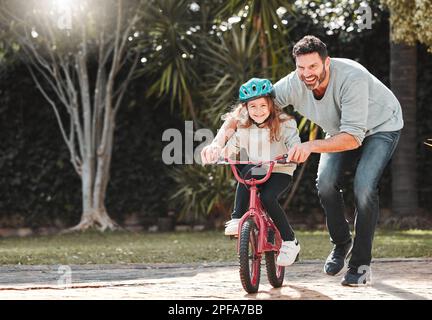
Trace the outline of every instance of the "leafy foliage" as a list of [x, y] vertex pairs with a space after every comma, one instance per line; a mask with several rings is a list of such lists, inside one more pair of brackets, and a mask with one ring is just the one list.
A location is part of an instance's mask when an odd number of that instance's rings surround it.
[[388, 7], [391, 13], [390, 20], [392, 31], [392, 40], [396, 42], [402, 42], [413, 45], [417, 41], [427, 46], [429, 51], [432, 51], [432, 0], [382, 0], [380, 1]]
[[[143, 13], [143, 24], [134, 32], [131, 44], [140, 50], [142, 60], [140, 77], [135, 79], [125, 96], [124, 109], [118, 116], [110, 183], [107, 196], [107, 208], [120, 223], [124, 214], [136, 212], [143, 216], [161, 216], [171, 209], [181, 212], [181, 219], [188, 221], [200, 221], [221, 216], [228, 218], [234, 197], [235, 181], [229, 168], [192, 165], [173, 168], [164, 165], [160, 158], [162, 147], [161, 137], [163, 129], [180, 127], [183, 119], [189, 119], [194, 110], [200, 123], [215, 129], [220, 126], [220, 116], [235, 102], [238, 86], [251, 76], [263, 76], [268, 72], [274, 82], [294, 69], [289, 53], [294, 43], [305, 34], [316, 34], [328, 45], [331, 56], [348, 57], [358, 61], [388, 85], [388, 13], [382, 10], [378, 0], [367, 1], [372, 8], [374, 21], [372, 29], [357, 32], [355, 10], [363, 1], [296, 1], [294, 6], [292, 1], [190, 1], [152, 0], [145, 2], [150, 6]], [[74, 173], [51, 111], [37, 92], [24, 69], [9, 65], [5, 72], [0, 72], [0, 204], [0, 212], [3, 217], [22, 213], [26, 224], [39, 225], [54, 222], [59, 217], [66, 225], [78, 220], [81, 203], [78, 179]], [[423, 141], [431, 137], [432, 123], [429, 110], [432, 102], [430, 92], [432, 68], [430, 57], [423, 48], [419, 51], [418, 112], [418, 133]], [[316, 154], [310, 161], [288, 213], [304, 220], [305, 215], [321, 210], [315, 190], [316, 166], [319, 158]], [[432, 151], [419, 142], [420, 204], [424, 207], [430, 207], [430, 185], [432, 170]], [[272, 16], [267, 20], [266, 46], [262, 47], [252, 16]], [[381, 196], [383, 207], [390, 204], [390, 174], [386, 171], [381, 184]], [[299, 127], [305, 130], [301, 135], [303, 142], [317, 134], [317, 127], [297, 116]], [[12, 51], [5, 51], [0, 43], [0, 66], [5, 66], [14, 56]], [[227, 23], [230, 17], [241, 12], [249, 4], [248, 15], [235, 23]], [[268, 70], [262, 67], [262, 48], [267, 49], [271, 58]], [[329, 23], [339, 16], [339, 8], [343, 9], [345, 19], [337, 26]], [[429, 21], [427, 17], [417, 19], [412, 29], [421, 37], [417, 24]], [[287, 11], [275, 16], [276, 4], [285, 7]], [[414, 3], [424, 7], [430, 2], [423, 0]], [[192, 3], [198, 4], [201, 10], [193, 11]], [[331, 12], [328, 16], [319, 14], [324, 10]], [[348, 194], [348, 208], [352, 203], [352, 197]], [[267, 3], [272, 10], [262, 9]], [[273, 29], [273, 22], [277, 22], [277, 29]], [[387, 3], [400, 1], [381, 1]]]
[[204, 79], [202, 87], [202, 94], [207, 107], [204, 112], [208, 122], [214, 126], [220, 125], [221, 115], [228, 111], [237, 99], [239, 86], [251, 77], [260, 75], [257, 51], [257, 36], [238, 27], [234, 27], [218, 38], [209, 40], [201, 53], [203, 60], [208, 67], [205, 71]]
[[[46, 102], [38, 92], [24, 67], [15, 66], [0, 79], [0, 166], [0, 220], [1, 226], [27, 226], [37, 227], [51, 225], [68, 226], [78, 223], [81, 212], [81, 204], [80, 181], [74, 170], [66, 147], [59, 133], [55, 118]], [[107, 208], [115, 220], [121, 223], [127, 214], [135, 213], [142, 219], [151, 218], [166, 214], [170, 208], [168, 202], [173, 181], [165, 171], [167, 167], [159, 160], [163, 145], [161, 140], [162, 132], [165, 128], [181, 126], [181, 121], [176, 115], [166, 116], [169, 112], [169, 106], [165, 105], [159, 107], [155, 113], [153, 101], [145, 99], [142, 89], [144, 79], [137, 79], [131, 86], [125, 98], [125, 108], [118, 116], [110, 182], [107, 192]], [[17, 224], [12, 225], [16, 216], [22, 217]]]
[[177, 192], [172, 195], [171, 199], [181, 207], [180, 219], [184, 221], [200, 221], [204, 216], [229, 218], [230, 210], [234, 199], [236, 182], [229, 167], [215, 166], [199, 166], [195, 165], [186, 167], [174, 168], [171, 172], [174, 180], [178, 186]]

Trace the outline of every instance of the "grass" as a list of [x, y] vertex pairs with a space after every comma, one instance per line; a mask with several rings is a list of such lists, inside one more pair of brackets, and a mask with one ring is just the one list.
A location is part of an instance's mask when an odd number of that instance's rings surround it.
[[[236, 242], [223, 235], [222, 231], [207, 231], [205, 232], [150, 233], [134, 233], [122, 232], [100, 233], [94, 232], [52, 236], [41, 236], [25, 238], [8, 238], [0, 239], [0, 264], [24, 264], [28, 265], [45, 264], [81, 264], [142, 263], [180, 263], [237, 261], [236, 248]], [[407, 231], [378, 231], [375, 236], [373, 254], [375, 258], [416, 257], [432, 257], [432, 230], [411, 230]], [[327, 231], [297, 231], [296, 235], [302, 245], [301, 260], [318, 259], [324, 260], [331, 248]]]

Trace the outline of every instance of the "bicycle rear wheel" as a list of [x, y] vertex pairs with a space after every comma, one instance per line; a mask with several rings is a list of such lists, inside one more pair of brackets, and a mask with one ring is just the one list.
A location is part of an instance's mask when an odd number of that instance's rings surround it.
[[242, 285], [246, 292], [251, 293], [255, 293], [258, 291], [260, 279], [260, 267], [261, 257], [257, 255], [256, 251], [257, 247], [258, 239], [258, 230], [252, 219], [248, 219], [243, 225], [241, 231], [239, 241], [240, 241], [239, 248], [240, 273], [240, 277]]

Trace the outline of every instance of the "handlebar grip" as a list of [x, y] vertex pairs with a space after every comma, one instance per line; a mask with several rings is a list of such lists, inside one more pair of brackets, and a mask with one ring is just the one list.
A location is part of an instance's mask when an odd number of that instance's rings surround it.
[[286, 164], [287, 162], [286, 160], [288, 156], [288, 154], [284, 154], [282, 155], [276, 159], [276, 162], [279, 164]]

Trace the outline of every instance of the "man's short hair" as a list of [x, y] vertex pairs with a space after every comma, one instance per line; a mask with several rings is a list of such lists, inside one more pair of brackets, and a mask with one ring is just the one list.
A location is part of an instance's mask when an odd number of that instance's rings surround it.
[[299, 56], [302, 55], [317, 52], [323, 61], [327, 58], [328, 54], [326, 45], [318, 38], [314, 36], [310, 35], [307, 35], [297, 42], [293, 48], [292, 54], [294, 59]]

